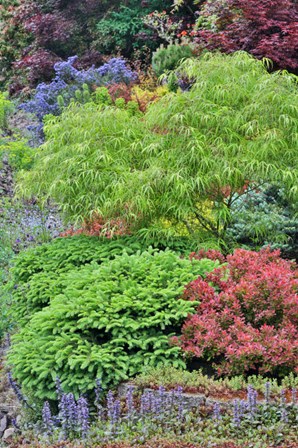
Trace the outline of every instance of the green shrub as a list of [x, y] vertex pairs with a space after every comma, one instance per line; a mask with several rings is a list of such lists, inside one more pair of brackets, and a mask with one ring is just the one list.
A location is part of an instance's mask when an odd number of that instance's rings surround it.
[[0, 130], [2, 130], [6, 128], [7, 124], [7, 117], [12, 108], [12, 103], [7, 99], [7, 95], [4, 93], [0, 92]]
[[41, 311], [34, 314], [29, 323], [14, 337], [9, 359], [15, 377], [22, 385], [26, 391], [41, 399], [48, 398], [55, 398], [55, 377], [60, 376], [65, 390], [72, 390], [77, 395], [93, 389], [96, 378], [101, 377], [105, 386], [114, 385], [141, 371], [144, 365], [165, 365], [184, 366], [180, 348], [169, 346], [169, 337], [180, 331], [181, 324], [188, 314], [194, 311], [196, 303], [180, 299], [185, 284], [196, 277], [212, 270], [218, 263], [207, 259], [191, 261], [187, 258], [183, 259], [172, 251], [158, 252], [152, 249], [147, 252], [130, 255], [126, 253], [106, 263], [99, 265], [95, 261], [80, 268], [70, 270], [63, 278], [63, 289], [52, 298], [50, 304]]
[[152, 67], [157, 76], [160, 76], [168, 71], [176, 69], [183, 58], [184, 59], [189, 58], [193, 56], [192, 50], [189, 46], [185, 45], [177, 45], [171, 44], [165, 48], [163, 47], [159, 48], [158, 50], [153, 53], [152, 62]]
[[47, 141], [36, 153], [36, 159], [33, 169], [24, 175], [23, 181], [19, 185], [19, 193], [28, 196], [34, 195], [41, 198], [51, 197], [71, 218], [79, 220], [97, 214], [107, 219], [120, 218], [132, 224], [134, 229], [148, 229], [164, 220], [171, 224], [179, 224], [182, 232], [189, 232], [194, 239], [203, 230], [219, 242], [225, 251], [229, 249], [226, 231], [233, 218], [235, 198], [241, 195], [245, 197], [251, 187], [258, 188], [266, 182], [281, 184], [294, 203], [298, 196], [297, 121], [298, 114], [296, 77], [285, 72], [269, 74], [263, 64], [243, 52], [229, 55], [207, 53], [198, 60], [189, 58], [177, 70], [182, 77], [192, 80], [192, 87], [186, 92], [169, 93], [151, 105], [142, 117], [130, 116], [128, 111], [111, 107], [103, 108], [94, 104], [74, 105], [64, 111], [60, 117], [47, 121], [45, 128]]
[[12, 315], [14, 320], [21, 324], [27, 321], [33, 313], [40, 310], [49, 303], [51, 298], [63, 291], [66, 279], [65, 274], [72, 270], [79, 269], [84, 265], [93, 262], [100, 264], [105, 261], [114, 259], [117, 255], [121, 255], [124, 251], [130, 255], [144, 250], [150, 246], [160, 249], [170, 248], [179, 253], [188, 253], [196, 247], [186, 238], [156, 241], [150, 240], [143, 241], [133, 236], [127, 236], [111, 239], [85, 236], [81, 235], [67, 238], [58, 238], [49, 243], [21, 252], [15, 260], [14, 266], [11, 272], [11, 286], [14, 300], [12, 308]]
[[33, 163], [34, 153], [34, 149], [29, 146], [25, 140], [20, 140], [16, 137], [13, 141], [6, 138], [1, 140], [0, 141], [0, 160], [4, 154], [6, 155], [10, 166], [16, 170], [24, 169], [25, 170], [30, 169]]
[[255, 191], [251, 191], [245, 198], [240, 196], [235, 202], [233, 207], [235, 211], [233, 214], [233, 219], [227, 231], [227, 236], [238, 245], [241, 244], [248, 248], [258, 249], [269, 244], [272, 249], [280, 249], [283, 256], [290, 259], [296, 259], [298, 262], [298, 237], [297, 214], [297, 204], [292, 204], [288, 200], [283, 189], [272, 185], [266, 185]]

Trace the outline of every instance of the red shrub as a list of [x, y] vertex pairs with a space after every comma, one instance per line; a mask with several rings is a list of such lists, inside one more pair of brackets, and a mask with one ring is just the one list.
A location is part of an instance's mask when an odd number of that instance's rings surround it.
[[118, 98], [122, 98], [124, 99], [126, 103], [130, 101], [131, 101], [131, 87], [124, 83], [120, 83], [118, 84], [114, 84], [109, 87], [108, 90], [112, 100], [114, 103]]
[[130, 231], [128, 224], [124, 221], [120, 219], [113, 219], [107, 222], [101, 216], [96, 216], [91, 220], [87, 221], [86, 219], [81, 229], [75, 230], [72, 228], [60, 234], [60, 236], [65, 237], [76, 235], [83, 234], [90, 236], [104, 236], [111, 239], [113, 235], [114, 236], [129, 235]]
[[227, 257], [227, 264], [217, 269], [208, 275], [204, 282], [200, 277], [185, 287], [184, 299], [201, 301], [196, 314], [188, 317], [182, 329], [181, 339], [175, 338], [173, 342], [180, 345], [189, 354], [212, 361], [219, 374], [236, 374], [251, 371], [266, 373], [284, 374], [292, 370], [298, 371], [298, 272], [296, 264], [280, 258], [279, 250], [272, 252], [268, 249], [256, 252], [237, 249], [234, 254]]
[[[224, 6], [221, 1], [209, 2], [205, 12], [206, 16], [214, 14], [217, 16], [216, 26], [218, 31], [208, 30], [199, 30], [196, 39], [200, 46], [209, 50], [220, 49], [225, 52], [232, 52], [238, 50], [243, 50], [248, 52], [259, 58], [263, 57], [270, 58], [274, 63], [276, 68], [287, 69], [298, 73], [298, 61], [297, 57], [298, 45], [298, 11], [297, 4], [291, 0], [257, 0], [253, 1], [241, 0], [227, 0]], [[207, 8], [211, 8], [210, 12]]]

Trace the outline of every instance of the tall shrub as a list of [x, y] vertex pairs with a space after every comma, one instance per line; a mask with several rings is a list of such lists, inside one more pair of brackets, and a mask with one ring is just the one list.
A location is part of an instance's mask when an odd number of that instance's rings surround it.
[[268, 74], [263, 64], [245, 53], [241, 52], [231, 55], [207, 54], [199, 60], [187, 60], [179, 69], [180, 74], [192, 80], [192, 88], [188, 91], [169, 94], [150, 106], [144, 117], [130, 117], [127, 112], [109, 107], [98, 109], [95, 105], [73, 106], [64, 112], [60, 118], [49, 121], [46, 127], [47, 142], [37, 153], [36, 162], [32, 171], [24, 176], [19, 188], [26, 194], [48, 197], [52, 195], [68, 214], [77, 219], [97, 213], [108, 219], [119, 215], [139, 228], [145, 229], [164, 220], [179, 224], [195, 237], [199, 229], [203, 229], [224, 244], [226, 239], [226, 231], [231, 221], [234, 201], [265, 182], [282, 183], [288, 196], [297, 197], [298, 174], [297, 127], [298, 119], [296, 76], [285, 73]]

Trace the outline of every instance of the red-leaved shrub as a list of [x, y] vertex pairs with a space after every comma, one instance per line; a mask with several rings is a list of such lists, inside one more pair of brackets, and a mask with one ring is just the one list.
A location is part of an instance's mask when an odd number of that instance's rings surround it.
[[109, 221], [104, 220], [101, 216], [96, 216], [92, 218], [94, 219], [86, 220], [85, 221], [80, 229], [75, 229], [71, 228], [60, 234], [61, 237], [65, 237], [82, 234], [90, 236], [103, 236], [107, 238], [111, 238], [114, 236], [121, 236], [131, 234], [128, 224], [123, 220], [119, 218], [116, 218]]
[[[212, 362], [219, 374], [241, 374], [247, 372], [261, 373], [287, 374], [291, 371], [298, 372], [298, 266], [293, 262], [282, 259], [279, 252], [268, 249], [257, 252], [238, 249], [226, 258], [227, 263], [209, 274], [205, 280], [198, 278], [186, 286], [184, 296], [186, 300], [196, 300], [200, 302], [196, 314], [188, 317], [182, 329], [182, 337], [173, 339], [173, 344], [179, 344], [186, 353]], [[211, 258], [217, 255], [210, 251]]]

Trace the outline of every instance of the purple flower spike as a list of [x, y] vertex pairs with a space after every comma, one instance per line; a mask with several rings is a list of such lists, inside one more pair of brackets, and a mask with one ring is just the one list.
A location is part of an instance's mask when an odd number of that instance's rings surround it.
[[114, 404], [114, 396], [112, 391], [110, 390], [107, 395], [107, 415], [109, 420], [111, 421], [113, 420]]
[[255, 414], [257, 406], [257, 392], [250, 384], [247, 389], [247, 393], [248, 409], [250, 417], [253, 418]]
[[78, 421], [78, 412], [76, 403], [74, 397], [72, 393], [68, 393], [66, 397], [67, 415], [67, 425], [69, 430], [71, 431], [75, 431]]
[[81, 434], [84, 439], [87, 435], [89, 428], [89, 410], [87, 401], [84, 397], [80, 397], [77, 403], [78, 417], [78, 428], [81, 433]]
[[46, 432], [48, 435], [52, 434], [53, 430], [53, 422], [50, 407], [48, 402], [47, 400], [44, 404], [42, 412], [42, 418], [45, 428]]
[[114, 403], [113, 415], [111, 424], [114, 425], [120, 420], [121, 412], [121, 405], [120, 400], [116, 400]]
[[128, 419], [130, 419], [134, 412], [133, 392], [134, 390], [133, 386], [129, 386], [127, 391], [126, 398], [127, 416]]
[[265, 387], [265, 398], [266, 404], [269, 404], [270, 400], [271, 385], [270, 382], [266, 382]]
[[241, 423], [240, 408], [240, 404], [239, 400], [234, 400], [233, 411], [233, 422], [236, 427], [239, 427]]
[[215, 421], [219, 421], [221, 418], [221, 411], [219, 403], [216, 402], [214, 405], [213, 410], [213, 417]]

